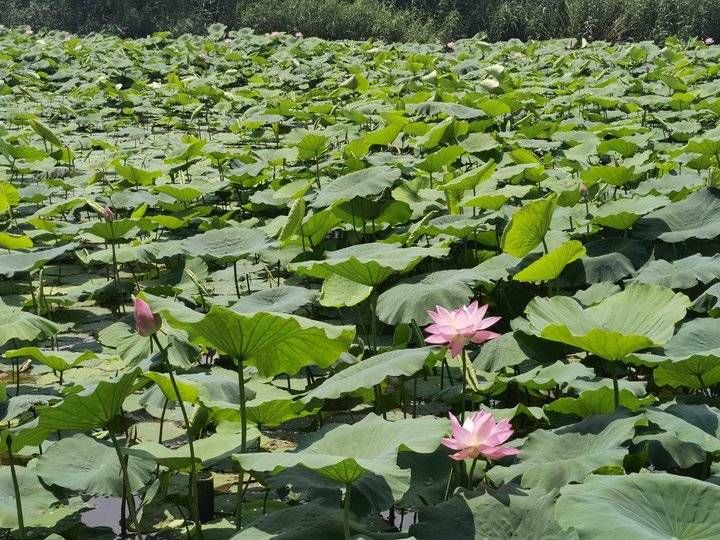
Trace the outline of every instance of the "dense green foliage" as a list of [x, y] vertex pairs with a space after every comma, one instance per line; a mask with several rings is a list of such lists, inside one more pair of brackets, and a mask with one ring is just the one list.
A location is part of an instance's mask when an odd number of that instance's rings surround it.
[[[207, 540], [275, 538], [491, 539], [710, 539], [720, 537], [720, 134], [720, 48], [699, 41], [572, 46], [572, 40], [489, 43], [476, 38], [458, 41], [455, 46], [342, 41], [231, 31], [217, 24], [206, 35], [154, 36], [136, 40], [107, 36], [0, 32], [0, 533], [47, 540], [112, 538], [119, 516], [106, 514], [99, 526], [85, 514], [104, 497], [125, 498], [131, 536], [186, 540], [210, 500], [216, 507], [202, 529]], [[451, 430], [448, 412], [478, 411], [512, 423], [494, 427], [509, 447], [456, 462], [442, 440]], [[478, 313], [474, 299], [487, 306], [487, 325], [456, 323], [423, 330], [435, 306]], [[458, 335], [461, 354], [447, 352], [443, 335]]]
[[298, 32], [329, 39], [365, 39], [373, 37], [390, 41], [434, 41], [483, 34], [493, 41], [513, 38], [528, 39], [546, 39], [556, 37], [582, 37], [598, 40], [663, 40], [672, 34], [685, 38], [712, 36], [720, 38], [720, 4], [713, 0], [389, 0], [137, 0], [125, 2], [114, 0], [4, 0], [0, 20], [6, 26], [29, 25], [38, 28], [62, 29], [82, 33], [101, 31], [132, 36], [146, 35], [154, 31], [167, 30], [176, 33], [199, 32], [213, 22], [221, 22], [232, 28], [243, 26], [265, 32], [276, 31]]

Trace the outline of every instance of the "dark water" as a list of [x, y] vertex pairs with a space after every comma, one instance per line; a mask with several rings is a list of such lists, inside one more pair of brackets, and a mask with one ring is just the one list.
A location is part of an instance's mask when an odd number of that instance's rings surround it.
[[[120, 538], [121, 528], [120, 522], [121, 516], [121, 498], [115, 497], [95, 497], [88, 502], [96, 507], [82, 513], [81, 518], [82, 523], [89, 527], [104, 527], [111, 528], [118, 538]], [[141, 499], [136, 496], [136, 505], [139, 507]]]

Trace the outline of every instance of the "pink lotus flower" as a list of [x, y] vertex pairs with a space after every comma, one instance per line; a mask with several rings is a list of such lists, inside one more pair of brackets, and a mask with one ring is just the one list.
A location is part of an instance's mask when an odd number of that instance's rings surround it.
[[106, 222], [110, 222], [114, 221], [115, 217], [115, 215], [113, 211], [108, 207], [104, 207], [101, 212], [103, 218]]
[[272, 31], [269, 36], [274, 38], [276, 37], [280, 37], [285, 33], [281, 31]]
[[460, 461], [470, 458], [475, 459], [481, 456], [489, 460], [497, 460], [507, 456], [515, 455], [519, 453], [518, 449], [501, 445], [512, 436], [513, 430], [509, 421], [505, 420], [496, 423], [492, 414], [482, 411], [474, 412], [461, 426], [456, 416], [449, 412], [449, 416], [452, 426], [452, 434], [450, 438], [443, 438], [441, 441], [444, 446], [458, 451], [450, 456], [452, 459]]
[[454, 50], [456, 47], [456, 46], [455, 42], [451, 41], [451, 42], [446, 43], [446, 48], [450, 50]]
[[298, 31], [299, 32], [294, 33], [295, 37], [299, 38], [303, 38], [304, 37], [303, 33]]
[[704, 43], [707, 45], [712, 45], [716, 42], [715, 41], [713, 37], [707, 37], [704, 39]]
[[485, 330], [502, 319], [498, 317], [483, 318], [489, 306], [478, 307], [478, 302], [474, 301], [469, 305], [450, 311], [440, 306], [436, 306], [436, 311], [427, 311], [428, 314], [435, 324], [429, 325], [426, 329], [429, 335], [426, 339], [427, 343], [448, 345], [453, 356], [458, 356], [469, 342], [479, 344], [499, 336], [500, 334]]
[[149, 337], [156, 333], [162, 326], [162, 321], [159, 315], [153, 313], [149, 305], [143, 300], [137, 297], [134, 297], [134, 315], [136, 326], [136, 330], [138, 334], [144, 337]]

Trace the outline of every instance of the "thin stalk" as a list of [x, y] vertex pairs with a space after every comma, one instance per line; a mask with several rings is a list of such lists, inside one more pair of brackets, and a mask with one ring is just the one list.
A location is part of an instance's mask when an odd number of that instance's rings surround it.
[[468, 489], [472, 489], [474, 470], [475, 470], [478, 459], [478, 457], [477, 457], [473, 459], [468, 475], [468, 481], [467, 485]]
[[[247, 452], [247, 428], [245, 384], [244, 377], [244, 368], [242, 358], [236, 359], [237, 367], [239, 391], [241, 426], [241, 453]], [[240, 529], [242, 525], [242, 506], [244, 495], [243, 489], [241, 489], [243, 481], [243, 470], [240, 466], [238, 474], [238, 491], [236, 509], [236, 529]]]
[[350, 502], [351, 484], [347, 483], [346, 485], [344, 501], [343, 521], [344, 539], [347, 540], [351, 540], [350, 531]]
[[21, 540], [25, 540], [26, 536], [20, 489], [15, 467], [14, 458], [12, 451], [12, 439], [8, 436], [6, 441], [7, 443], [13, 486], [16, 505], [17, 518], [20, 537]]
[[233, 268], [234, 282], [236, 294], [238, 299], [241, 297], [241, 294], [238, 281], [237, 262], [236, 260], [233, 264]]
[[613, 383], [614, 405], [615, 410], [619, 409], [620, 403], [619, 385], [615, 367], [613, 363], [611, 370], [611, 375]]
[[156, 334], [152, 334], [152, 338], [157, 346], [169, 375], [175, 396], [181, 410], [183, 420], [185, 424], [191, 461], [190, 482], [190, 514], [200, 538], [202, 538], [202, 528], [199, 516], [198, 504], [197, 481], [197, 466], [195, 458], [194, 443], [191, 431], [191, 426], [184, 402], [175, 378], [173, 367], [169, 361], [166, 349], [162, 347]]
[[126, 499], [132, 523], [137, 537], [142, 540], [142, 537], [137, 517], [137, 513], [134, 498], [131, 491], [129, 483], [129, 477], [127, 469], [127, 463], [124, 456], [123, 456], [117, 439], [112, 431], [110, 431], [110, 436], [118, 458], [123, 477], [123, 482], [125, 487], [124, 494], [124, 498]]
[[109, 221], [109, 225], [112, 237], [110, 241], [112, 254], [113, 276], [114, 281], [116, 286], [117, 286], [119, 278], [117, 263], [115, 242], [115, 238], [113, 223]]
[[467, 362], [466, 353], [464, 349], [463, 349], [461, 357], [462, 369], [461, 397], [461, 422], [464, 422], [465, 418], [465, 395], [467, 375]]

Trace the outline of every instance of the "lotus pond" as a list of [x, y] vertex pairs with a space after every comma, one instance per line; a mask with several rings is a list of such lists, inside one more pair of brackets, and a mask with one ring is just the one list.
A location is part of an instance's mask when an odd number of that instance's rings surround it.
[[581, 44], [564, 41], [489, 44], [473, 38], [448, 46], [337, 42], [288, 35], [266, 36], [211, 27], [207, 36], [156, 35], [139, 40], [0, 29], [0, 526], [7, 538], [391, 539], [720, 538], [720, 321], [720, 48], [698, 43]]

